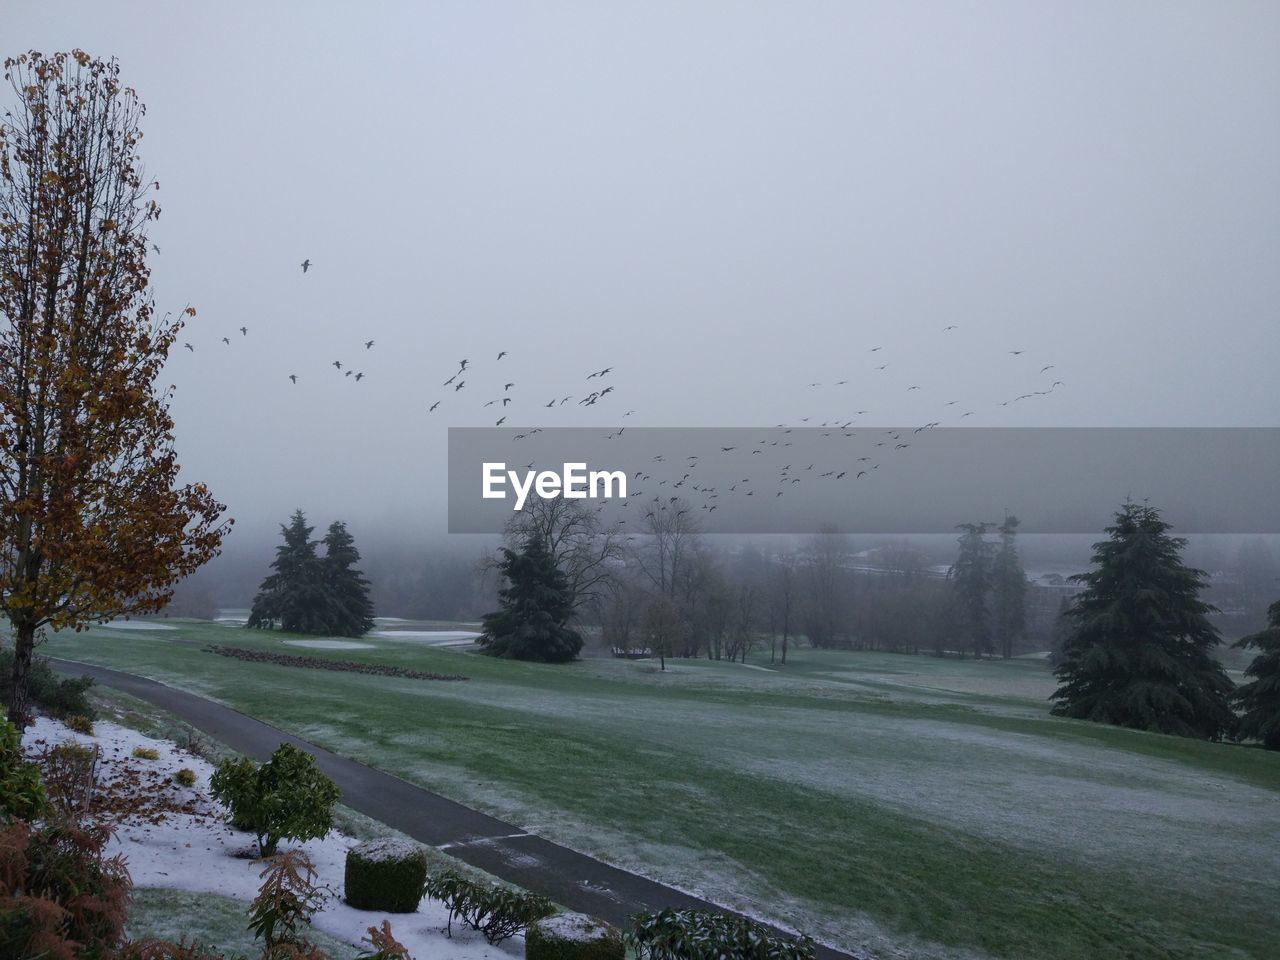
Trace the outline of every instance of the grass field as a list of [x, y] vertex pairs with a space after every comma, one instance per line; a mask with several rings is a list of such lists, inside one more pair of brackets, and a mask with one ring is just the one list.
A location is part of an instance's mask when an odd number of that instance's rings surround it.
[[[395, 637], [369, 637], [367, 650], [302, 649], [226, 624], [172, 621], [173, 630], [96, 629], [56, 637], [42, 651], [134, 671], [202, 694], [591, 854], [813, 934], [836, 945], [865, 948], [886, 956], [1050, 958], [1274, 957], [1280, 882], [1280, 757], [1254, 749], [1196, 742], [1050, 718], [1045, 700], [1054, 683], [1043, 661], [984, 662], [797, 650], [786, 667], [676, 661], [663, 673], [647, 662], [590, 660], [561, 667], [511, 663]], [[428, 682], [241, 662], [202, 651], [211, 642], [465, 674], [466, 683]]]

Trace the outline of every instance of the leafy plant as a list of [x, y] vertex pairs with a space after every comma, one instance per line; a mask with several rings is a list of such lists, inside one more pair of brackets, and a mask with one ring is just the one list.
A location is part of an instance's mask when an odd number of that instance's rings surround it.
[[274, 854], [281, 839], [304, 841], [325, 836], [333, 825], [332, 807], [340, 797], [339, 788], [316, 766], [314, 756], [288, 744], [281, 744], [266, 763], [258, 765], [247, 758], [230, 759], [221, 764], [211, 779], [211, 794], [230, 809], [232, 826], [253, 832], [256, 836], [260, 852], [264, 857]]
[[66, 726], [74, 732], [93, 737], [94, 733], [93, 723], [91, 719], [81, 714], [71, 714], [62, 719]]
[[530, 924], [553, 913], [554, 909], [550, 901], [538, 895], [514, 891], [501, 886], [476, 883], [451, 870], [429, 876], [423, 888], [427, 895], [443, 903], [448, 910], [448, 932], [451, 937], [453, 920], [459, 919], [468, 926], [482, 933], [490, 944], [497, 944], [526, 928]]
[[380, 928], [372, 926], [367, 928], [367, 936], [363, 938], [361, 942], [370, 944], [371, 950], [362, 950], [356, 960], [413, 960], [407, 948], [393, 937], [389, 921], [384, 920]]
[[96, 745], [84, 745], [70, 741], [66, 741], [54, 745], [43, 752], [39, 759], [48, 796], [55, 809], [71, 819], [77, 819], [87, 813], [92, 803], [97, 781], [97, 766], [100, 756], [100, 748]]
[[196, 783], [197, 777], [194, 771], [188, 768], [183, 768], [174, 773], [173, 780], [181, 786], [191, 788]]
[[633, 927], [626, 937], [638, 960], [814, 960], [815, 943], [807, 936], [791, 939], [779, 935], [765, 925], [745, 917], [711, 911], [666, 909], [656, 913], [638, 914], [632, 918]]
[[0, 821], [35, 819], [43, 813], [47, 806], [47, 797], [38, 766], [26, 760], [22, 752], [17, 728], [7, 721], [0, 721]]
[[[29, 699], [56, 717], [66, 719], [76, 715], [91, 721], [97, 717], [97, 713], [86, 695], [95, 682], [89, 677], [63, 678], [56, 674], [44, 658], [36, 657], [31, 662], [27, 679]], [[14, 662], [14, 653], [11, 647], [0, 647], [0, 697], [7, 702], [12, 695]]]
[[268, 950], [285, 944], [300, 946], [308, 945], [300, 931], [301, 927], [308, 925], [320, 901], [320, 896], [314, 884], [316, 873], [314, 865], [302, 850], [290, 850], [265, 859], [265, 866], [259, 875], [263, 882], [249, 910], [250, 921], [249, 928]]

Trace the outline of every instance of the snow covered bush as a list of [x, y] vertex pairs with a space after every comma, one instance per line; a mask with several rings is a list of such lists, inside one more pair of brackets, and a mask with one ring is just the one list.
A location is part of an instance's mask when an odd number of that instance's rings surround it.
[[555, 911], [550, 901], [538, 895], [514, 891], [504, 887], [470, 881], [454, 871], [450, 870], [429, 876], [423, 889], [427, 895], [442, 902], [448, 910], [448, 932], [451, 937], [453, 920], [459, 919], [468, 926], [482, 933], [490, 944], [497, 944], [519, 932], [538, 920], [551, 915]]
[[620, 931], [608, 924], [579, 913], [562, 913], [537, 921], [528, 927], [525, 938], [525, 955], [528, 960], [624, 960], [625, 946]]
[[778, 935], [765, 925], [744, 917], [710, 911], [665, 909], [657, 913], [636, 915], [632, 918], [634, 926], [627, 936], [638, 960], [815, 960], [814, 942], [805, 935], [793, 940]]
[[357, 909], [405, 913], [417, 911], [427, 874], [427, 862], [423, 851], [414, 844], [396, 839], [378, 839], [356, 845], [346, 852], [344, 883], [345, 901]]
[[247, 758], [229, 759], [219, 766], [210, 781], [212, 796], [229, 808], [232, 826], [255, 833], [262, 856], [273, 856], [281, 839], [302, 841], [324, 837], [333, 826], [332, 808], [341, 796], [338, 788], [316, 765], [312, 755], [285, 743], [280, 745], [267, 762], [259, 765]]

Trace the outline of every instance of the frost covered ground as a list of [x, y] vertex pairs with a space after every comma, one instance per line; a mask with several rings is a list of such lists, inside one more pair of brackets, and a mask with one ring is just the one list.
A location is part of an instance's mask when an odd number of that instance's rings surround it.
[[[135, 889], [154, 889], [223, 896], [241, 902], [245, 909], [258, 891], [262, 864], [253, 862], [253, 838], [224, 824], [223, 809], [207, 795], [213, 765], [165, 740], [155, 739], [114, 723], [97, 721], [93, 737], [76, 733], [54, 720], [42, 716], [25, 734], [24, 749], [32, 756], [57, 743], [68, 740], [100, 747], [99, 781], [121, 796], [135, 796], [137, 803], [120, 821], [106, 854], [124, 853]], [[302, 848], [317, 868], [316, 884], [324, 891], [324, 904], [314, 917], [313, 926], [342, 943], [358, 946], [368, 927], [390, 918], [394, 935], [420, 960], [503, 960], [524, 955], [520, 936], [491, 947], [477, 932], [455, 929], [451, 940], [444, 932], [448, 917], [441, 903], [425, 899], [416, 913], [391, 915], [353, 909], [341, 901], [346, 850], [358, 841], [333, 830], [325, 838], [301, 844], [284, 843], [281, 848]], [[167, 916], [165, 929], [154, 931], [130, 929], [136, 939], [154, 932], [165, 936], [202, 928], [204, 918], [195, 915], [185, 930], [180, 917]], [[191, 769], [197, 778], [193, 787], [181, 787], [171, 777], [181, 768]], [[156, 761], [132, 757], [136, 747], [151, 748], [160, 753]], [[185, 909], [200, 910], [199, 899], [185, 902]]]
[[[199, 649], [212, 642], [280, 651], [286, 638], [211, 624], [173, 621], [179, 631], [147, 635], [97, 630], [51, 641], [48, 651], [131, 670], [205, 695], [576, 849], [840, 945], [888, 956], [902, 946], [918, 957], [1098, 958], [1107, 956], [1232, 958], [1265, 957], [1274, 946], [1274, 904], [1280, 900], [1280, 757], [1258, 750], [1138, 733], [1048, 716], [1053, 679], [1043, 661], [985, 662], [793, 649], [785, 667], [757, 653], [744, 666], [703, 661], [629, 662], [601, 659], [560, 666], [513, 663], [375, 633], [361, 639], [373, 648], [331, 656], [471, 677], [465, 685], [294, 669], [215, 658]], [[466, 625], [402, 623], [391, 633], [466, 631]]]

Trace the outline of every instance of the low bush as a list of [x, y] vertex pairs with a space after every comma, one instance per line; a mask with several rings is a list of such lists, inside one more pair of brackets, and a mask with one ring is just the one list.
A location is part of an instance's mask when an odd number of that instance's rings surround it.
[[453, 920], [457, 919], [483, 934], [490, 944], [496, 944], [514, 935], [538, 920], [551, 915], [554, 911], [550, 901], [538, 895], [518, 892], [499, 886], [473, 882], [450, 870], [429, 876], [423, 888], [427, 895], [443, 903], [448, 911], [448, 932], [451, 937]]
[[415, 911], [420, 903], [427, 874], [427, 862], [424, 852], [414, 844], [394, 839], [378, 839], [359, 844], [349, 849], [346, 856], [344, 876], [344, 891], [346, 903], [358, 909], [405, 913]]
[[779, 935], [761, 923], [744, 917], [711, 911], [667, 909], [656, 913], [635, 915], [632, 919], [633, 927], [626, 938], [634, 949], [638, 960], [813, 960], [815, 954], [814, 941], [807, 936], [791, 939]]
[[123, 932], [130, 882], [122, 857], [105, 858], [102, 853], [112, 832], [102, 824], [60, 820], [35, 828], [18, 820], [0, 831], [0, 955], [8, 960], [86, 960], [112, 956], [124, 944]]
[[19, 732], [15, 726], [6, 720], [0, 720], [0, 822], [35, 819], [43, 813], [47, 806], [47, 797], [38, 766], [34, 763], [27, 761], [22, 751]]
[[70, 714], [62, 720], [68, 728], [77, 733], [88, 736], [94, 736], [94, 731], [93, 722], [87, 717], [81, 714]]
[[563, 913], [539, 920], [526, 929], [525, 960], [624, 960], [625, 946], [621, 932], [608, 924], [579, 913]]
[[133, 749], [132, 753], [132, 757], [136, 759], [158, 760], [160, 756], [158, 749], [139, 746]]
[[259, 765], [247, 758], [230, 759], [221, 764], [211, 779], [211, 794], [230, 810], [232, 826], [253, 832], [256, 836], [260, 852], [264, 857], [274, 854], [281, 839], [304, 841], [325, 836], [333, 825], [332, 807], [340, 797], [339, 789], [316, 765], [313, 756], [286, 743], [280, 745], [267, 762]]
[[47, 795], [55, 809], [74, 820], [87, 814], [93, 801], [97, 782], [97, 767], [100, 756], [100, 749], [96, 744], [85, 745], [70, 741], [63, 741], [45, 750], [39, 758]]
[[[98, 715], [85, 695], [94, 682], [90, 677], [60, 678], [52, 669], [44, 658], [35, 657], [31, 664], [29, 676], [29, 699], [57, 718], [78, 715], [94, 721]], [[0, 647], [0, 701], [9, 702], [11, 696], [14, 654], [10, 647]]]
[[173, 780], [181, 786], [190, 788], [196, 784], [197, 777], [194, 771], [188, 768], [182, 768], [173, 775]]
[[307, 948], [311, 946], [300, 931], [308, 925], [321, 900], [321, 896], [314, 883], [316, 871], [308, 856], [300, 850], [291, 850], [259, 861], [265, 864], [260, 876], [263, 882], [257, 896], [251, 905], [249, 929], [262, 941], [268, 950], [285, 945]]

